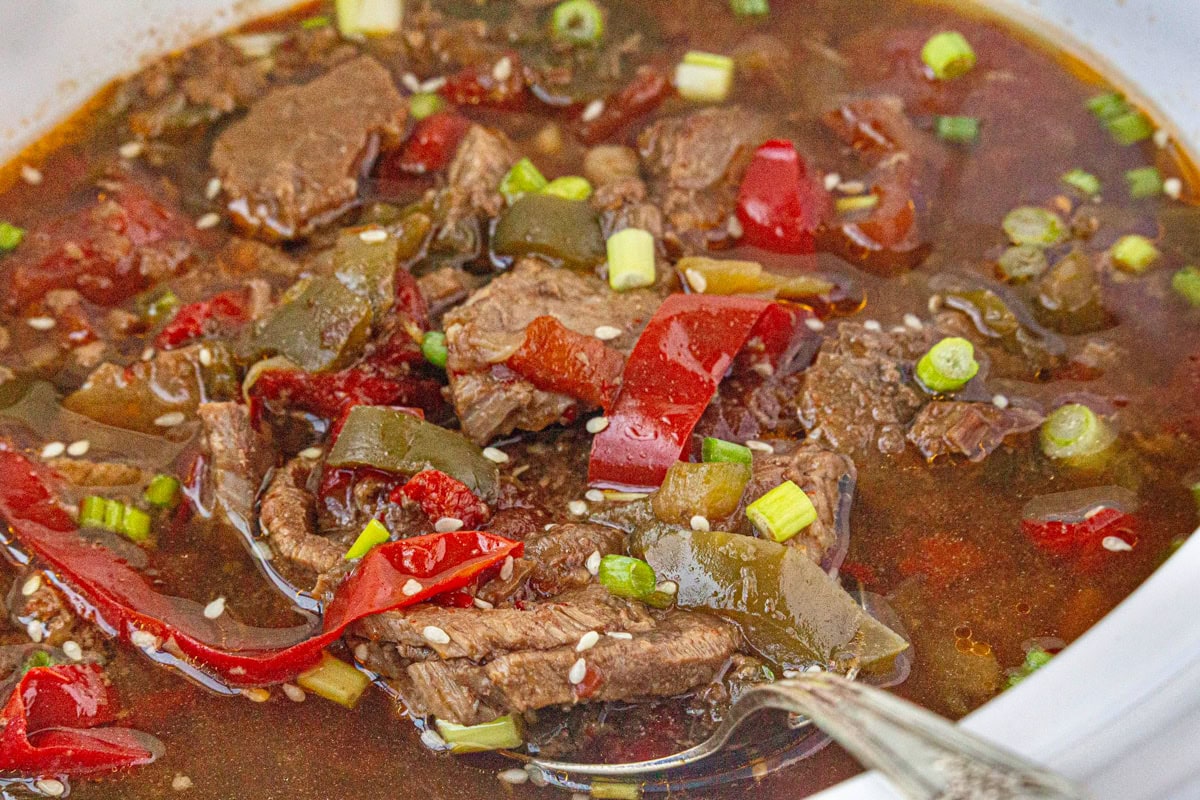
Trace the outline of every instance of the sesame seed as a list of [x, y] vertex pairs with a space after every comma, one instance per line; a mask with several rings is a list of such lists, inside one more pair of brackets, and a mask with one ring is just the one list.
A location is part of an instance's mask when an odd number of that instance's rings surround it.
[[851, 181], [845, 181], [841, 182], [837, 185], [837, 189], [844, 194], [855, 195], [865, 193], [866, 187], [862, 181], [853, 180]]
[[47, 331], [53, 329], [56, 325], [56, 321], [53, 317], [45, 316], [28, 318], [26, 322], [29, 327], [39, 331]]
[[656, 587], [656, 591], [673, 596], [678, 593], [678, 585], [676, 582], [669, 580], [664, 580], [666, 581], [659, 582]]
[[1004, 409], [1008, 407], [1010, 403], [1009, 399], [1004, 394], [995, 394], [992, 399], [992, 404], [999, 409]]
[[617, 338], [621, 336], [622, 330], [614, 326], [602, 325], [595, 328], [594, 333], [595, 337], [603, 341], [609, 341]]
[[34, 787], [38, 792], [46, 796], [53, 797], [60, 797], [65, 793], [66, 787], [64, 783], [54, 778], [42, 778], [35, 782]]
[[77, 440], [66, 447], [66, 452], [69, 456], [76, 457], [80, 457], [86, 454], [90, 448], [90, 441], [85, 439], [83, 440]]
[[750, 439], [745, 442], [745, 446], [750, 449], [766, 453], [775, 453], [774, 448], [770, 443], [755, 439]]
[[312, 446], [300, 451], [298, 454], [299, 457], [310, 460], [314, 460], [320, 458], [323, 453], [322, 447]]
[[44, 178], [43, 173], [38, 169], [30, 165], [26, 164], [21, 166], [21, 177], [27, 184], [34, 185], [38, 185], [42, 183]]
[[690, 287], [697, 293], [704, 293], [707, 287], [707, 283], [703, 274], [696, 270], [690, 268], [685, 270], [685, 276]]
[[826, 326], [823, 321], [815, 317], [809, 317], [805, 319], [805, 324], [807, 328], [812, 331], [817, 332], [824, 330]]
[[195, 223], [195, 228], [202, 230], [210, 229], [216, 227], [220, 222], [220, 216], [214, 212], [209, 212], [200, 216]]
[[511, 76], [513, 71], [513, 62], [508, 56], [504, 56], [495, 64], [492, 70], [492, 76], [496, 81], [501, 82], [508, 80]]
[[421, 583], [414, 579], [410, 578], [404, 584], [401, 589], [402, 594], [406, 596], [413, 596], [421, 592], [424, 588]]
[[525, 784], [529, 779], [529, 774], [523, 769], [514, 768], [499, 772], [497, 776], [500, 781], [514, 785], [518, 785]]
[[726, 229], [732, 238], [739, 239], [744, 235], [744, 229], [742, 224], [738, 218], [734, 215], [731, 215], [727, 220]]
[[185, 791], [191, 789], [194, 785], [192, 780], [188, 776], [181, 774], [176, 774], [172, 780], [171, 786], [174, 791]]
[[158, 641], [154, 634], [143, 630], [135, 630], [130, 635], [130, 641], [136, 647], [146, 650], [154, 649], [158, 646]]
[[446, 748], [446, 742], [433, 727], [428, 727], [420, 734], [420, 740], [427, 748], [435, 750], [442, 750]]
[[252, 548], [256, 556], [260, 559], [266, 561], [270, 561], [273, 557], [273, 553], [268, 543], [264, 541], [254, 541], [252, 544]]
[[501, 580], [506, 581], [511, 579], [513, 574], [515, 561], [513, 557], [509, 555], [502, 564], [499, 576]]
[[1169, 142], [1169, 133], [1164, 129], [1157, 129], [1151, 138], [1156, 147], [1161, 149], [1166, 147]]
[[567, 505], [570, 513], [576, 516], [582, 516], [586, 514], [588, 510], [587, 504], [581, 500], [572, 500]]
[[270, 698], [270, 692], [266, 688], [258, 687], [243, 689], [240, 693], [247, 699], [256, 703], [262, 703], [267, 702]]
[[36, 593], [42, 586], [42, 578], [41, 573], [35, 573], [26, 580], [22, 586], [21, 593], [24, 597], [29, 597]]
[[203, 613], [207, 619], [214, 620], [218, 618], [224, 613], [226, 601], [223, 596], [215, 599], [205, 606]]
[[1164, 194], [1171, 198], [1177, 200], [1181, 197], [1183, 185], [1181, 179], [1177, 177], [1172, 177], [1163, 180], [1163, 190]]
[[287, 698], [295, 702], [303, 702], [306, 698], [306, 692], [299, 686], [289, 683], [282, 683], [281, 689]]
[[463, 520], [452, 517], [442, 517], [437, 520], [434, 525], [435, 531], [441, 533], [454, 532], [462, 529], [464, 525]]
[[697, 531], [707, 531], [711, 530], [709, 520], [705, 517], [701, 515], [695, 515], [691, 517], [689, 524], [692, 530]]
[[537, 787], [544, 787], [548, 785], [549, 780], [544, 772], [540, 768], [533, 764], [528, 764], [524, 767], [530, 777], [530, 783]]
[[483, 456], [494, 463], [501, 464], [507, 463], [511, 460], [507, 453], [495, 447], [485, 447], [482, 452]]
[[148, 347], [143, 350], [139, 358], [143, 361], [149, 361], [153, 359], [155, 355], [155, 351], [153, 347]]
[[794, 679], [800, 676], [801, 672], [798, 670], [792, 669], [788, 669], [783, 671], [783, 677], [787, 679]]
[[1102, 539], [1101, 545], [1107, 550], [1111, 552], [1127, 552], [1133, 550], [1133, 546], [1122, 538], [1117, 536], [1107, 536]]
[[119, 155], [125, 159], [135, 159], [143, 153], [144, 149], [144, 143], [136, 140], [122, 144], [118, 149]]
[[590, 502], [604, 502], [605, 498], [604, 494], [601, 490], [595, 489], [589, 489], [585, 494], [585, 499]]
[[891, 328], [890, 331], [893, 334], [898, 335], [906, 333], [908, 329], [903, 325], [896, 325]]
[[366, 243], [378, 243], [386, 241], [388, 237], [387, 231], [380, 228], [370, 228], [359, 232], [359, 239]]
[[355, 659], [360, 662], [364, 662], [369, 657], [370, 651], [366, 643], [360, 643], [354, 648], [353, 653]]
[[481, 598], [477, 597], [473, 599], [473, 603], [476, 608], [483, 610], [490, 610], [495, 608], [494, 604]]
[[153, 421], [155, 425], [161, 427], [174, 427], [184, 422], [186, 416], [180, 411], [173, 411], [162, 414]]
[[444, 76], [436, 76], [422, 82], [419, 87], [420, 92], [427, 93], [432, 93], [438, 91], [446, 85], [448, 79]]
[[592, 552], [587, 558], [584, 565], [588, 572], [594, 576], [598, 574], [602, 556], [598, 550]]
[[580, 638], [575, 648], [576, 652], [584, 652], [591, 649], [598, 643], [600, 636], [598, 631], [592, 630], [583, 634]]
[[603, 416], [590, 418], [585, 425], [587, 432], [591, 434], [597, 434], [605, 430], [609, 425], [609, 419]]
[[204, 194], [205, 198], [211, 200], [215, 199], [220, 192], [222, 187], [222, 181], [217, 177], [210, 178], [205, 187]]
[[944, 301], [942, 296], [939, 294], [930, 295], [927, 305], [928, 310], [931, 314], [935, 314], [941, 310]]
[[442, 628], [432, 625], [428, 625], [423, 628], [422, 635], [424, 639], [432, 644], [439, 644], [444, 645], [450, 643], [450, 637]]
[[26, 626], [26, 632], [29, 638], [35, 643], [40, 643], [44, 636], [44, 630], [42, 624], [39, 620], [33, 619], [28, 622]]
[[613, 631], [605, 633], [608, 637], [621, 640], [631, 640], [634, 638], [632, 633], [620, 631]]
[[586, 122], [590, 122], [595, 120], [603, 113], [605, 106], [604, 100], [600, 99], [594, 99], [585, 107], [580, 116], [581, 121]]
[[405, 88], [414, 93], [420, 92], [420, 81], [412, 72], [404, 72], [401, 76], [401, 83]]
[[877, 321], [872, 319], [870, 320], [866, 320], [863, 324], [864, 329], [874, 332], [882, 332], [882, 325]]
[[212, 365], [214, 357], [212, 351], [206, 347], [200, 349], [198, 355], [198, 359], [201, 365], [207, 367]]
[[586, 676], [587, 670], [586, 660], [580, 657], [571, 667], [568, 673], [568, 681], [573, 685], [581, 684]]
[[72, 640], [67, 640], [62, 645], [62, 650], [67, 657], [74, 661], [80, 661], [83, 657], [83, 652], [81, 646], [76, 642]]
[[914, 330], [918, 331], [923, 329], [923, 324], [919, 318], [914, 314], [910, 313], [906, 313], [903, 318], [904, 325]]
[[821, 673], [825, 671], [825, 670], [821, 665], [817, 664], [810, 664], [803, 669], [803, 672], [808, 673]]
[[63, 442], [56, 441], [48, 443], [44, 446], [41, 452], [42, 459], [51, 459], [61, 457], [66, 450], [66, 446]]
[[830, 173], [824, 176], [824, 188], [828, 191], [833, 191], [841, 182], [841, 176], [837, 173]]

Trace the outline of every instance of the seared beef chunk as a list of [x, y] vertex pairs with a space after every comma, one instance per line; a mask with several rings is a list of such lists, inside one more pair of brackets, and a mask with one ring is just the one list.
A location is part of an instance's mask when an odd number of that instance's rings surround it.
[[515, 560], [513, 574], [507, 581], [498, 577], [481, 588], [479, 595], [482, 599], [497, 604], [517, 594], [539, 597], [553, 596], [570, 588], [587, 585], [592, 579], [584, 565], [590, 555], [598, 552], [601, 556], [624, 553], [626, 536], [623, 531], [605, 526], [585, 523], [565, 523], [555, 525], [526, 537], [524, 556]]
[[1044, 415], [1030, 409], [1015, 407], [1000, 408], [992, 404], [950, 401], [934, 401], [925, 406], [915, 418], [907, 436], [926, 458], [931, 459], [944, 455], [962, 455], [973, 461], [980, 461], [996, 449], [1007, 436], [1033, 430], [1041, 424]]
[[324, 573], [341, 564], [347, 546], [318, 534], [316, 526], [316, 497], [307, 485], [315, 462], [297, 457], [275, 472], [262, 498], [260, 514], [260, 525], [275, 553], [301, 567], [320, 573]]
[[765, 117], [735, 106], [705, 109], [686, 116], [663, 119], [649, 126], [639, 135], [638, 142], [646, 168], [653, 178], [653, 195], [662, 209], [670, 233], [678, 246], [685, 250], [702, 249], [708, 240], [720, 241], [729, 237], [725, 226], [734, 210], [741, 178], [753, 152], [769, 135], [769, 123]]
[[504, 207], [505, 201], [499, 190], [499, 184], [512, 165], [520, 158], [520, 152], [504, 133], [479, 125], [472, 125], [465, 135], [447, 172], [447, 187], [441, 202], [446, 203], [448, 224], [471, 214], [482, 214], [494, 218]]
[[244, 532], [251, 531], [253, 524], [254, 503], [267, 471], [274, 463], [274, 452], [268, 437], [260, 433], [253, 427], [248, 407], [232, 402], [201, 403], [197, 412], [203, 424], [201, 443], [206, 453], [214, 504], [227, 523]]
[[563, 269], [557, 269], [533, 258], [522, 260], [510, 271], [475, 293], [467, 302], [446, 314], [444, 321], [449, 354], [447, 366], [451, 397], [465, 436], [481, 444], [517, 429], [540, 430], [558, 421], [568, 421], [579, 408], [574, 398], [561, 394], [541, 391], [506, 368], [503, 363], [521, 346], [526, 328], [538, 316], [551, 315], [569, 329], [591, 337], [599, 326], [615, 327], [623, 334], [607, 343], [627, 353], [660, 302], [660, 296], [650, 289], [613, 293], [600, 279]]
[[598, 187], [590, 200], [592, 207], [601, 214], [603, 229], [606, 236], [629, 227], [639, 228], [648, 231], [657, 241], [663, 237], [663, 214], [658, 206], [646, 200], [647, 190], [645, 183], [638, 177], [629, 177]]
[[919, 331], [888, 332], [867, 329], [863, 324], [844, 322], [823, 344], [815, 362], [806, 373], [804, 390], [800, 398], [800, 418], [807, 428], [841, 452], [856, 452], [873, 446], [885, 453], [897, 453], [904, 449], [907, 424], [928, 398], [912, 379], [912, 365], [936, 340], [928, 326]]
[[733, 625], [701, 612], [678, 611], [668, 615], [651, 632], [634, 634], [629, 640], [603, 636], [583, 657], [587, 671], [581, 683], [570, 682], [571, 667], [581, 658], [572, 645], [548, 650], [531, 650], [502, 655], [481, 666], [464, 659], [449, 661], [436, 660], [413, 663], [407, 668], [402, 693], [411, 710], [461, 724], [480, 724], [507, 713], [520, 713], [548, 706], [678, 695], [713, 681], [722, 671], [741, 641]]
[[255, 104], [245, 117], [229, 126], [216, 141], [210, 158], [228, 198], [228, 208], [239, 224], [265, 239], [292, 239], [306, 235], [316, 225], [344, 211], [357, 198], [359, 174], [373, 161], [382, 140], [397, 139], [403, 128], [407, 108], [385, 69], [368, 56], [341, 65], [303, 86], [276, 89]]
[[[28, 573], [18, 577], [8, 598], [9, 612], [13, 622], [23, 630], [37, 630], [41, 636], [36, 640], [57, 648], [67, 641], [74, 641], [85, 650], [94, 650], [102, 646], [103, 639], [98, 630], [84, 621], [57, 588], [42, 574], [35, 590], [29, 595], [24, 594], [26, 586], [33, 586], [29, 582], [37, 573]], [[36, 629], [29, 624], [36, 621]]]
[[[102, 488], [107, 490], [134, 489], [139, 490], [149, 482], [153, 474], [134, 465], [119, 463], [94, 461], [72, 458], [57, 458], [47, 462], [55, 471], [70, 483], [77, 487]], [[110, 497], [112, 492], [106, 492]]]
[[443, 266], [417, 278], [417, 285], [431, 318], [437, 319], [448, 309], [461, 303], [479, 286], [479, 279], [459, 267]]

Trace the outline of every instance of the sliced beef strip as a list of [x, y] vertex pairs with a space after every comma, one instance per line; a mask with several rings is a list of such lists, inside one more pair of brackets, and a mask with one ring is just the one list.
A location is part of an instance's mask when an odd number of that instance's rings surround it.
[[65, 641], [75, 641], [86, 651], [98, 650], [102, 647], [103, 637], [99, 630], [79, 616], [68, 600], [44, 575], [37, 589], [31, 595], [24, 595], [23, 588], [35, 573], [31, 572], [18, 577], [8, 598], [9, 613], [14, 623], [26, 630], [29, 621], [35, 620], [41, 624], [41, 642], [59, 648]]
[[197, 411], [202, 423], [201, 444], [206, 454], [214, 506], [227, 523], [239, 530], [249, 532], [253, 527], [255, 501], [268, 469], [274, 464], [274, 452], [269, 437], [254, 428], [247, 406], [232, 402], [201, 403]]
[[499, 186], [506, 173], [521, 156], [516, 146], [503, 132], [476, 124], [469, 128], [447, 170], [447, 185], [441, 200], [447, 212], [448, 224], [468, 215], [479, 214], [490, 217], [496, 217], [505, 206], [505, 201], [499, 190]]
[[597, 552], [602, 555], [625, 553], [626, 535], [619, 529], [588, 523], [563, 523], [525, 537], [524, 557], [515, 560], [513, 575], [507, 580], [497, 578], [480, 588], [479, 597], [497, 605], [514, 596], [552, 597], [568, 589], [588, 585], [593, 578], [584, 565], [590, 555]]
[[733, 626], [704, 612], [677, 611], [669, 615], [652, 630], [628, 640], [604, 637], [582, 657], [596, 686], [585, 697], [567, 676], [580, 655], [573, 646], [516, 652], [498, 657], [481, 666], [466, 660], [417, 662], [408, 666], [401, 691], [410, 709], [461, 724], [479, 724], [508, 713], [522, 713], [548, 706], [678, 695], [715, 680], [738, 648], [740, 636]]
[[468, 301], [444, 315], [448, 351], [447, 372], [451, 397], [465, 436], [480, 444], [517, 429], [540, 430], [567, 417], [568, 412], [578, 410], [577, 400], [562, 394], [541, 391], [503, 365], [523, 343], [526, 327], [538, 316], [549, 315], [579, 334], [592, 335], [598, 326], [613, 326], [623, 333], [608, 344], [627, 354], [662, 299], [653, 289], [613, 293], [599, 278], [553, 267], [530, 257], [471, 296]]
[[990, 403], [947, 401], [934, 401], [925, 406], [912, 422], [907, 437], [928, 460], [945, 455], [961, 455], [974, 462], [982, 461], [1009, 436], [1030, 431], [1038, 427], [1044, 419], [1043, 415], [1031, 409], [1016, 407], [1000, 408]]
[[317, 499], [307, 484], [316, 462], [297, 457], [275, 472], [262, 498], [259, 521], [275, 553], [298, 566], [320, 573], [324, 573], [338, 566], [343, 560], [346, 546], [318, 534], [316, 524]]
[[70, 483], [78, 487], [115, 489], [134, 488], [139, 489], [147, 484], [153, 477], [153, 473], [130, 464], [94, 461], [74, 458], [56, 458], [47, 462], [57, 473]]
[[668, 229], [683, 250], [703, 249], [708, 240], [720, 241], [728, 237], [726, 225], [734, 210], [740, 182], [754, 150], [769, 136], [769, 121], [763, 116], [736, 106], [704, 109], [686, 116], [662, 119], [649, 126], [639, 135], [638, 144], [647, 171], [652, 177], [652, 195], [662, 209]]
[[912, 377], [912, 365], [937, 339], [932, 328], [891, 332], [869, 329], [858, 323], [844, 322], [823, 344], [813, 365], [807, 370], [799, 404], [800, 420], [814, 434], [840, 452], [852, 453], [875, 447], [885, 453], [898, 453], [904, 449], [907, 425], [927, 399]]
[[464, 301], [479, 286], [480, 280], [463, 269], [455, 266], [443, 266], [417, 278], [418, 289], [427, 306], [431, 318], [438, 319], [446, 311]]
[[225, 129], [216, 141], [210, 159], [228, 199], [228, 209], [240, 225], [259, 236], [270, 240], [298, 238], [309, 233], [315, 226], [341, 213], [357, 198], [359, 173], [372, 162], [382, 140], [397, 140], [403, 128], [407, 108], [384, 66], [365, 56], [338, 66], [306, 85], [276, 89], [253, 105], [247, 115]]
[[648, 231], [657, 240], [662, 239], [664, 226], [663, 214], [659, 207], [647, 200], [647, 187], [639, 177], [628, 177], [600, 186], [589, 200], [593, 208], [601, 214], [603, 230], [606, 236], [627, 228], [637, 228]]

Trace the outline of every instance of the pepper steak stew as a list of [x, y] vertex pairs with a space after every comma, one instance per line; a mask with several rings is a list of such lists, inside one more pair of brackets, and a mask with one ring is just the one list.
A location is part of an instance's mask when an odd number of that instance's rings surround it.
[[[1089, 71], [993, 20], [905, 2], [530, 0], [495, 2], [352, 0], [302, 8], [164, 58], [110, 89], [49, 143], [12, 165], [0, 205], [4, 305], [0, 333], [0, 512], [9, 523], [8, 618], [0, 660], [6, 684], [0, 763], [9, 791], [85, 797], [485, 797], [530, 777], [497, 749], [576, 760], [641, 761], [703, 739], [745, 688], [811, 668], [851, 673], [956, 718], [1028, 676], [1141, 582], [1195, 528], [1200, 488], [1200, 219], [1190, 163], [1144, 111]], [[855, 771], [847, 756], [831, 747], [758, 783], [764, 799], [814, 791]]]

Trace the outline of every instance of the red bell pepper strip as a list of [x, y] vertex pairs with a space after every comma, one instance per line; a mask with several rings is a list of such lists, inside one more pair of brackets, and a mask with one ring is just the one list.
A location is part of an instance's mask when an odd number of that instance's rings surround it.
[[97, 728], [115, 721], [117, 713], [115, 696], [97, 664], [38, 667], [31, 669], [19, 680], [0, 713], [0, 773], [17, 773], [23, 775], [77, 775], [116, 770], [150, 763], [163, 753], [163, 745], [151, 736], [128, 728]]
[[1027, 518], [1021, 520], [1021, 530], [1040, 548], [1055, 555], [1069, 557], [1093, 557], [1104, 552], [1102, 542], [1108, 536], [1116, 537], [1132, 547], [1137, 542], [1137, 522], [1135, 517], [1127, 512], [1115, 507], [1099, 507], [1078, 521], [1050, 520]]
[[510, 369], [530, 381], [538, 389], [570, 395], [591, 406], [610, 407], [616, 395], [625, 363], [624, 356], [595, 337], [580, 334], [567, 328], [552, 316], [540, 316], [527, 326], [523, 343], [507, 362]]
[[463, 483], [440, 470], [428, 469], [416, 474], [407, 482], [393, 491], [389, 497], [392, 502], [400, 502], [407, 499], [417, 504], [428, 518], [433, 521], [444, 518], [459, 519], [465, 528], [471, 529], [476, 528], [489, 520], [491, 516], [490, 508]]
[[584, 120], [582, 113], [574, 125], [574, 130], [581, 140], [588, 144], [594, 144], [611, 137], [639, 117], [651, 112], [672, 93], [673, 87], [662, 69], [649, 65], [644, 65], [638, 69], [630, 83], [618, 92], [606, 98], [599, 114]]
[[183, 306], [159, 333], [154, 340], [154, 347], [166, 350], [174, 349], [202, 338], [245, 323], [250, 319], [247, 295], [245, 291], [232, 290], [219, 293], [206, 300]]
[[[457, 73], [448, 77], [440, 92], [445, 99], [456, 105], [463, 106], [472, 105], [517, 110], [523, 103], [526, 96], [526, 86], [523, 68], [519, 56], [513, 51], [494, 61], [466, 67]], [[502, 71], [497, 67], [506, 58], [508, 65], [507, 71]]]
[[383, 177], [399, 177], [396, 173], [412, 175], [423, 175], [441, 170], [450, 163], [460, 143], [470, 126], [470, 121], [455, 111], [442, 111], [434, 114], [418, 122], [409, 138], [401, 149], [381, 162], [380, 173]]
[[[37, 465], [18, 452], [0, 451], [0, 515], [7, 520], [15, 540], [43, 561], [93, 608], [95, 613], [127, 640], [137, 630], [153, 635], [166, 649], [234, 687], [258, 686], [286, 681], [317, 662], [322, 649], [338, 639], [349, 625], [363, 617], [418, 603], [440, 593], [463, 588], [487, 569], [522, 551], [522, 544], [479, 531], [430, 534], [381, 545], [371, 550], [339, 587], [326, 609], [319, 634], [303, 629], [264, 629], [206, 620], [198, 606], [156, 592], [143, 577], [113, 553], [79, 538], [75, 522], [59, 504]], [[409, 596], [401, 590], [410, 579], [421, 583], [421, 591]]]
[[792, 142], [784, 140], [770, 140], [757, 149], [740, 185], [736, 212], [743, 229], [742, 241], [747, 244], [782, 253], [806, 254], [816, 252], [816, 234], [829, 214], [831, 206], [828, 194], [808, 173], [807, 167]]
[[[593, 439], [589, 470], [589, 483], [602, 487], [646, 489], [659, 486], [669, 466], [677, 461], [689, 443], [690, 433], [710, 402], [725, 372], [773, 303], [763, 299], [740, 296], [693, 295], [675, 294], [666, 299], [641, 335], [627, 363], [622, 386], [608, 419], [610, 424]], [[758, 329], [764, 343], [782, 341], [784, 337]], [[793, 316], [771, 314], [769, 320], [791, 320]]]

